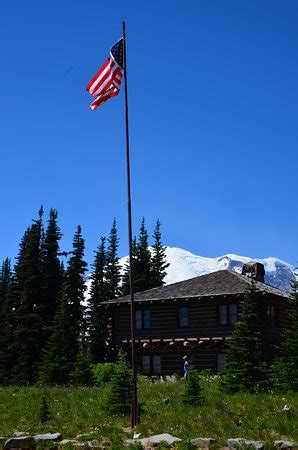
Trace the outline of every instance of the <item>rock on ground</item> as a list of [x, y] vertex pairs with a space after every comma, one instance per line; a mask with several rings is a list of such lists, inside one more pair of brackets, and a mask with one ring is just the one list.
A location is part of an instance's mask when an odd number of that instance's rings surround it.
[[62, 435], [59, 433], [47, 433], [45, 434], [40, 434], [33, 436], [35, 442], [48, 441], [57, 442], [62, 440]]
[[29, 436], [29, 433], [27, 432], [22, 432], [16, 431], [14, 432], [13, 432], [12, 436], [15, 437], [20, 437]]
[[298, 445], [297, 441], [296, 443], [294, 442], [282, 440], [278, 440], [274, 442], [275, 447], [277, 447], [279, 449], [298, 449]]
[[210, 444], [214, 442], [216, 440], [212, 438], [203, 438], [199, 437], [191, 440], [191, 443], [201, 448], [208, 448]]
[[236, 438], [232, 439], [228, 439], [227, 444], [228, 442], [229, 448], [233, 449], [236, 448], [241, 449], [241, 446], [245, 448], [250, 447], [256, 449], [262, 449], [265, 447], [264, 446], [263, 442], [250, 440], [243, 438]]
[[31, 449], [36, 447], [36, 444], [33, 437], [31, 436], [23, 436], [19, 437], [13, 437], [7, 440], [5, 444], [4, 449]]
[[177, 443], [181, 441], [181, 439], [166, 433], [162, 434], [156, 435], [140, 439], [130, 439], [124, 442], [127, 444], [127, 445], [137, 443], [141, 444], [143, 448], [150, 447], [157, 447], [160, 442], [164, 441], [168, 443], [170, 445]]

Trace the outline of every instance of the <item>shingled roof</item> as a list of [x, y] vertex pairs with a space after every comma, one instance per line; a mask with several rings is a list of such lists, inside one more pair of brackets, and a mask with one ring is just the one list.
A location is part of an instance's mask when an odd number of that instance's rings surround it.
[[[208, 297], [222, 295], [232, 295], [243, 294], [247, 285], [252, 283], [251, 279], [244, 275], [241, 275], [233, 271], [227, 270], [223, 270], [215, 272], [172, 284], [140, 292], [135, 294], [135, 301], [141, 302], [174, 299], [178, 299], [196, 297]], [[280, 297], [289, 298], [289, 293], [277, 288], [261, 282], [254, 281], [256, 288], [262, 292], [272, 294]], [[107, 304], [129, 302], [131, 298], [127, 295], [104, 303]]]

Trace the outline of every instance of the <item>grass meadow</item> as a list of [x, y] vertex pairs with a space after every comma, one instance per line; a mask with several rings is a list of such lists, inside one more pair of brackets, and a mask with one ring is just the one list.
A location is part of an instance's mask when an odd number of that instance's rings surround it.
[[[182, 400], [183, 380], [173, 383], [151, 383], [143, 379], [139, 379], [139, 397], [142, 407], [141, 422], [136, 431], [141, 433], [141, 437], [162, 433], [169, 433], [183, 439], [183, 443], [178, 448], [192, 448], [187, 442], [194, 437], [216, 437], [215, 449], [223, 446], [228, 438], [244, 437], [250, 439], [266, 441], [266, 448], [272, 448], [273, 441], [280, 438], [298, 441], [298, 395], [292, 393], [280, 395], [274, 394], [241, 394], [228, 395], [221, 391], [218, 380], [212, 376], [203, 381], [204, 397], [203, 405], [196, 407], [185, 405]], [[74, 438], [79, 434], [88, 434], [80, 440], [96, 440], [108, 443], [114, 450], [124, 448], [122, 441], [131, 436], [122, 429], [129, 426], [130, 421], [128, 416], [114, 417], [108, 415], [104, 407], [108, 386], [102, 387], [0, 387], [0, 435], [9, 436], [15, 431], [28, 432], [32, 434], [47, 432], [60, 432], [64, 438]], [[46, 397], [50, 411], [50, 420], [44, 424], [40, 422], [40, 407], [42, 395]]]

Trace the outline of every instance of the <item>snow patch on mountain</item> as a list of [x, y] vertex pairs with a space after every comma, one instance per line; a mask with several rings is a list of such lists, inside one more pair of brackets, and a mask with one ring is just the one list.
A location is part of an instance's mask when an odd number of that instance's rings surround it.
[[[265, 282], [270, 285], [274, 286], [286, 291], [291, 291], [291, 285], [295, 279], [294, 270], [294, 266], [274, 257], [270, 257], [263, 259], [253, 258], [231, 254], [227, 254], [219, 257], [209, 258], [196, 255], [186, 250], [180, 248], [167, 246], [165, 250], [167, 262], [170, 263], [165, 280], [166, 284], [170, 284], [199, 276], [221, 270], [233, 270], [241, 274], [244, 263], [248, 263], [259, 262], [263, 264], [265, 268]], [[122, 268], [121, 272], [123, 273], [128, 260], [127, 256], [120, 259], [119, 262]], [[86, 283], [87, 287], [86, 297], [88, 299], [91, 280], [89, 278]]]
[[294, 271], [294, 267], [287, 263], [279, 259], [271, 257], [263, 259], [246, 257], [233, 254], [228, 254], [221, 256], [212, 258], [202, 257], [180, 248], [172, 247], [167, 246], [166, 249], [166, 256], [167, 260], [170, 264], [165, 281], [169, 284], [220, 270], [233, 270], [241, 274], [244, 263], [261, 262], [265, 268], [265, 282], [271, 285], [287, 291], [291, 291], [291, 285], [295, 278]]

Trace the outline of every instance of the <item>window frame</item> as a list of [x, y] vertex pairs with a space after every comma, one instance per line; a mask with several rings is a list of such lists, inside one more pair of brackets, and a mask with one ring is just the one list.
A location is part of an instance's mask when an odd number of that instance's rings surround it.
[[151, 310], [147, 309], [140, 309], [135, 311], [135, 320], [136, 330], [146, 330], [150, 329], [152, 325], [151, 322]]
[[[218, 326], [233, 326], [237, 323], [238, 319], [238, 304], [236, 303], [219, 303], [218, 306]], [[226, 319], [225, 323], [222, 323], [221, 320], [222, 316], [221, 311], [224, 307], [225, 311], [224, 315]], [[236, 311], [232, 312], [232, 311], [232, 307], [234, 307]]]
[[[142, 355], [141, 363], [142, 371], [145, 375], [153, 376], [156, 375], [161, 375], [162, 371], [162, 355], [156, 354], [145, 354], [147, 355]], [[144, 361], [145, 357], [147, 360], [147, 364], [145, 365], [148, 369], [148, 371], [144, 371]]]
[[144, 311], [143, 309], [143, 329], [150, 329], [151, 327], [151, 311], [149, 309], [145, 309]]
[[[228, 305], [226, 304], [219, 304], [218, 309], [218, 324], [221, 326], [227, 326], [228, 324]], [[225, 321], [223, 324], [222, 319], [223, 316], [225, 317]], [[225, 313], [224, 315], [222, 314], [222, 310], [224, 309]]]
[[[142, 355], [142, 365], [141, 363], [142, 368], [142, 372], [146, 375], [151, 375], [152, 370], [151, 365], [151, 356], [149, 355]], [[146, 365], [144, 364], [144, 360], [147, 359], [147, 361]], [[146, 370], [145, 372], [144, 367], [148, 367], [148, 371]]]
[[[179, 328], [187, 328], [189, 325], [189, 308], [183, 306], [178, 308], [178, 320]], [[187, 315], [185, 317], [182, 315], [181, 314], [182, 310], [187, 311]], [[186, 320], [187, 323], [183, 325], [181, 323], [183, 319], [187, 319]]]
[[[152, 355], [152, 371], [153, 375], [160, 375], [162, 371], [161, 368], [161, 355]], [[155, 370], [156, 367], [160, 368], [157, 370]], [[157, 362], [156, 363], [156, 358], [159, 361]]]
[[[143, 317], [142, 310], [137, 310], [135, 313], [135, 320], [136, 330], [142, 330], [143, 328]], [[138, 326], [139, 325], [141, 326]]]
[[[228, 319], [229, 325], [235, 325], [237, 323], [238, 319], [238, 307], [237, 303], [232, 303], [228, 305]], [[232, 314], [232, 307], [235, 307], [235, 310]], [[232, 320], [233, 317], [235, 317], [235, 321]]]

